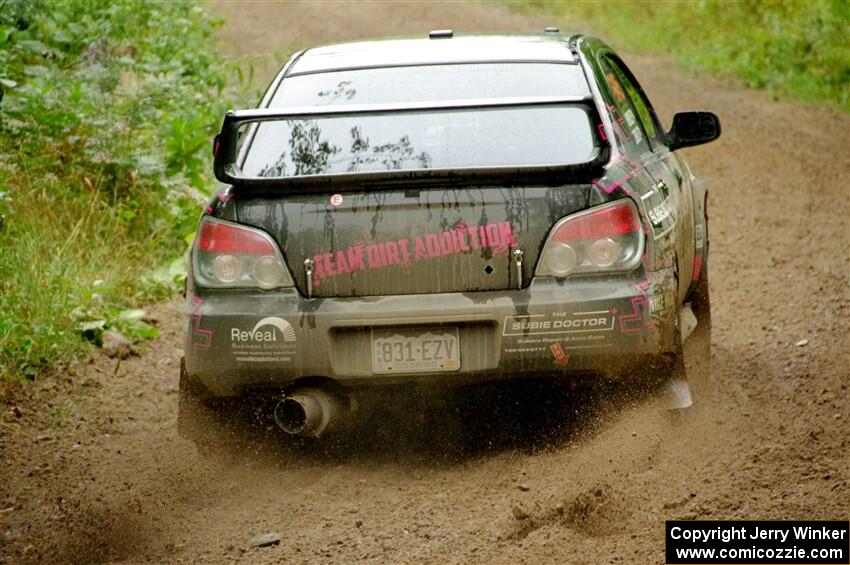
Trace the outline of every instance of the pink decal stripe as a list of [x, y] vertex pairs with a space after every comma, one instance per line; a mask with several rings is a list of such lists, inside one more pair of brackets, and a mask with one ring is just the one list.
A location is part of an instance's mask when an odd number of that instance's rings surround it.
[[202, 304], [202, 298], [192, 295], [190, 297], [194, 304], [191, 315], [193, 322], [193, 338], [192, 342], [195, 349], [208, 349], [211, 345], [213, 333], [210, 329], [200, 327], [202, 319], [202, 315], [199, 311]]
[[703, 257], [701, 253], [695, 255], [694, 260], [694, 265], [693, 270], [692, 281], [695, 281], [699, 280], [701, 272], [703, 261]]
[[[650, 304], [648, 295], [646, 293], [646, 288], [651, 284], [648, 279], [634, 285], [641, 295], [632, 298], [631, 302], [632, 308], [632, 313], [620, 315], [620, 328], [622, 333], [636, 333], [640, 331], [641, 326], [648, 328], [655, 328], [655, 323], [651, 318], [649, 314], [649, 308]], [[634, 324], [630, 322], [641, 322], [642, 319], [642, 323]]]
[[621, 181], [614, 182], [610, 187], [606, 187], [601, 183], [593, 179], [592, 184], [597, 187], [601, 189], [610, 194], [612, 192], [621, 185]]

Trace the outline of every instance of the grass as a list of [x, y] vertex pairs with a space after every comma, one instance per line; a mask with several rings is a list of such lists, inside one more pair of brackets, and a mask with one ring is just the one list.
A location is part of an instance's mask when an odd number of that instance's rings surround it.
[[[15, 217], [3, 225], [3, 258], [0, 262], [0, 344], [0, 368], [6, 377], [35, 379], [42, 369], [68, 362], [86, 351], [91, 343], [97, 343], [104, 329], [117, 328], [136, 339], [151, 337], [156, 331], [141, 320], [128, 318], [126, 313], [151, 299], [171, 295], [175, 281], [152, 268], [170, 258], [170, 251], [158, 243], [167, 235], [165, 226], [153, 227], [147, 239], [132, 236], [125, 220], [97, 194], [98, 186], [92, 185], [93, 194], [88, 201], [67, 194], [68, 187], [58, 178], [38, 178], [36, 182], [29, 182], [25, 173], [22, 184], [15, 186], [15, 210], [9, 214]], [[27, 210], [17, 212], [22, 205]]]
[[0, 380], [36, 379], [45, 369], [68, 364], [99, 342], [104, 329], [116, 328], [137, 341], [154, 336], [157, 330], [145, 323], [140, 307], [149, 301], [175, 295], [183, 275], [182, 257], [193, 232], [201, 204], [212, 191], [210, 145], [230, 99], [249, 96], [231, 64], [215, 49], [215, 21], [193, 0], [165, 2], [101, 2], [97, 0], [0, 0]]
[[771, 0], [627, 1], [607, 0], [566, 2], [553, 0], [531, 0], [509, 3], [515, 9], [562, 18], [567, 22], [586, 22], [598, 33], [610, 38], [614, 47], [669, 55], [685, 66], [737, 77], [753, 88], [767, 90], [776, 97], [823, 104], [850, 112], [850, 2], [846, 0]]

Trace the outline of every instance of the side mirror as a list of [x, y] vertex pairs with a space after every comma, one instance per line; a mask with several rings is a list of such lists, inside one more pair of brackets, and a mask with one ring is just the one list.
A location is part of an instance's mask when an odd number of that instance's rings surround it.
[[710, 142], [718, 138], [721, 132], [720, 122], [717, 116], [710, 112], [681, 112], [674, 115], [671, 129], [666, 135], [669, 149], [674, 150], [679, 148], [700, 145]]

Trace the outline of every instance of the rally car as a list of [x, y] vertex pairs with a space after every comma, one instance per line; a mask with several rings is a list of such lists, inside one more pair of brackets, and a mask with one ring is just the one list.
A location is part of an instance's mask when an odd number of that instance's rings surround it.
[[272, 418], [286, 433], [320, 437], [358, 409], [358, 399], [381, 387], [410, 383], [440, 387], [533, 376], [569, 380], [580, 374], [621, 379], [649, 366], [669, 384], [679, 408], [691, 403], [682, 361], [682, 342], [696, 326], [710, 324], [706, 188], [676, 149], [710, 142], [720, 135], [719, 119], [709, 111], [676, 113], [670, 129], [664, 130], [642, 88], [618, 55], [598, 39], [548, 30], [540, 34], [456, 35], [446, 29], [420, 38], [382, 39], [308, 49], [295, 54], [276, 76], [257, 109], [228, 112], [214, 144], [214, 174], [223, 184], [202, 215], [193, 246], [188, 279], [185, 356], [180, 379], [180, 432], [196, 440], [217, 400], [237, 397], [266, 398]]

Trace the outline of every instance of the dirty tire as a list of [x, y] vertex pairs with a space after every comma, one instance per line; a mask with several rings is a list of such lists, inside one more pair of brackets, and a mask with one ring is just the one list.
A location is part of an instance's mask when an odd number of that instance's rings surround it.
[[697, 327], [695, 331], [710, 337], [711, 323], [711, 308], [709, 280], [708, 258], [706, 254], [701, 270], [700, 276], [695, 287], [691, 292], [690, 301], [692, 309], [697, 319]]
[[691, 407], [692, 399], [689, 380], [688, 376], [689, 372], [686, 365], [686, 352], [678, 326], [674, 335], [674, 350], [662, 356], [661, 369], [655, 372], [656, 381], [660, 385], [666, 412], [677, 414], [683, 414]]

